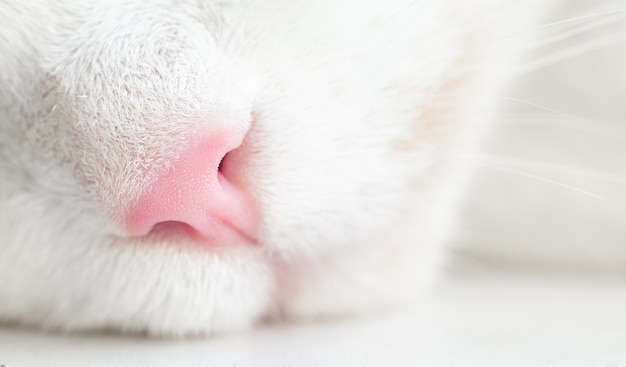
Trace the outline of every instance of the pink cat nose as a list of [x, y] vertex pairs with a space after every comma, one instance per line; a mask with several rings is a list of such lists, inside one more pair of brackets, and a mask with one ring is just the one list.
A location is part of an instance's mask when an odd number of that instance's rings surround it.
[[232, 182], [223, 172], [232, 172], [232, 168], [225, 169], [224, 165], [234, 164], [225, 158], [228, 153], [241, 145], [247, 129], [222, 127], [215, 129], [197, 143], [182, 152], [180, 156], [172, 162], [167, 170], [159, 175], [156, 179], [127, 211], [125, 217], [126, 232], [134, 236], [143, 236], [155, 231], [182, 231], [203, 243], [214, 245], [226, 245], [247, 242], [255, 242], [258, 221], [253, 203], [247, 192]]

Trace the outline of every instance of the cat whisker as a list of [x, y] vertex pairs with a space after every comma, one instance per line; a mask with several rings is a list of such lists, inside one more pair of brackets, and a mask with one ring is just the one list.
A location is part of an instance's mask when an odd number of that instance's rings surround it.
[[493, 169], [525, 177], [544, 182], [550, 184], [572, 191], [588, 196], [595, 199], [604, 201], [608, 198], [582, 188], [551, 179], [547, 177], [538, 175], [525, 171], [505, 167], [491, 164], [481, 163], [475, 163], [480, 166]]
[[[515, 55], [521, 55], [530, 50], [553, 45], [578, 37], [575, 45], [559, 48], [553, 51], [543, 51], [540, 59], [532, 60], [519, 68], [509, 71], [508, 77], [516, 77], [583, 54], [611, 46], [626, 39], [626, 32], [613, 32], [608, 35], [604, 34], [600, 37], [589, 35], [595, 30], [610, 26], [626, 19], [626, 8], [621, 8], [598, 11], [594, 13], [576, 16], [519, 30], [492, 40], [487, 40], [483, 46], [477, 44], [476, 47], [503, 48], [494, 52]], [[538, 41], [526, 42], [515, 40], [515, 48], [507, 49], [508, 45], [505, 41], [521, 37], [525, 37], [535, 32], [552, 32], [552, 35], [546, 33], [543, 38]], [[468, 74], [479, 70], [480, 66], [472, 66], [457, 70], [458, 75]], [[501, 9], [508, 13], [512, 12], [513, 7]], [[571, 27], [571, 23], [588, 22]], [[570, 27], [563, 30], [563, 26]], [[542, 37], [531, 37], [535, 39]]]
[[498, 120], [499, 126], [524, 125], [533, 125], [559, 128], [563, 129], [574, 130], [582, 132], [614, 138], [626, 138], [626, 129], [621, 127], [607, 126], [598, 127], [597, 124], [611, 125], [613, 123], [596, 119], [592, 120], [576, 117], [566, 119], [558, 116], [546, 115], [514, 115], [516, 116], [500, 117]]
[[538, 29], [553, 27], [559, 25], [575, 22], [583, 20], [587, 20], [587, 19], [613, 15], [615, 14], [626, 13], [626, 8], [619, 8], [617, 9], [613, 9], [604, 11], [600, 11], [595, 13], [577, 16], [548, 23], [539, 26]]
[[522, 47], [520, 49], [524, 51], [530, 50], [536, 48], [552, 45], [558, 42], [567, 40], [579, 35], [622, 21], [626, 18], [626, 13], [619, 13], [618, 16], [609, 17], [585, 24], [580, 25], [557, 33], [553, 36], [539, 39], [539, 40]]
[[502, 37], [494, 40], [491, 42], [498, 43], [505, 41], [518, 36], [525, 36], [531, 32], [541, 31], [547, 29], [559, 26], [590, 19], [602, 17], [609, 17], [613, 16], [617, 14], [626, 14], [626, 8], [620, 8], [618, 9], [614, 9], [592, 13], [593, 14], [580, 15], [543, 24], [528, 28]]
[[[494, 95], [474, 95], [473, 98], [484, 98], [487, 100], [498, 99], [532, 107], [542, 111], [548, 112], [551, 114], [540, 115], [528, 113], [521, 113], [507, 116], [499, 115], [494, 118], [494, 123], [499, 126], [524, 125], [533, 125], [551, 127], [572, 130], [615, 138], [626, 139], [626, 128], [615, 126], [619, 122], [602, 120], [597, 118], [591, 119], [570, 114], [536, 102], [525, 99], [510, 96]], [[460, 93], [438, 93], [433, 95], [434, 97], [461, 96], [465, 96]], [[605, 126], [597, 126], [601, 124]]]
[[462, 162], [479, 167], [487, 168], [520, 176], [536, 180], [572, 191], [599, 200], [605, 201], [607, 198], [595, 192], [542, 175], [522, 169], [527, 168], [548, 171], [555, 173], [569, 175], [611, 184], [626, 186], [626, 177], [613, 174], [586, 169], [547, 162], [513, 158], [494, 155], [476, 154], [467, 154], [462, 156], [454, 156], [434, 158], [432, 159]]
[[626, 186], [626, 177], [593, 170], [576, 167], [566, 166], [562, 164], [557, 164], [548, 162], [506, 157], [491, 155], [477, 155], [473, 157], [490, 164], [492, 163], [500, 165], [519, 166], [543, 170], [580, 177], [587, 179], [591, 179], [606, 183]]
[[490, 96], [490, 98], [497, 98], [503, 100], [510, 101], [529, 106], [542, 110], [556, 114], [564, 117], [573, 118], [579, 118], [561, 111], [555, 109], [542, 104], [525, 99], [515, 97], [507, 96]]
[[[523, 113], [507, 116], [499, 115], [493, 119], [498, 126], [509, 125], [547, 125], [566, 129], [577, 130], [590, 133], [606, 135], [612, 137], [626, 137], [626, 128], [613, 126], [618, 122], [601, 120], [596, 118], [592, 119], [587, 118], [570, 114], [542, 104], [529, 100], [516, 97], [499, 95], [473, 95], [472, 98], [484, 98], [487, 100], [498, 99], [532, 107], [542, 111], [552, 113], [544, 115], [535, 115], [528, 113]], [[432, 95], [435, 97], [460, 96], [466, 96], [461, 93], [438, 93]], [[598, 128], [597, 124], [610, 125], [602, 129]]]
[[575, 46], [563, 49], [552, 54], [531, 62], [511, 72], [511, 76], [516, 76], [534, 71], [581, 55], [589, 52], [607, 47], [622, 42], [626, 40], [626, 32], [620, 32], [599, 39], [595, 39], [577, 44]]
[[[581, 119], [581, 118], [558, 110], [542, 104], [529, 100], [516, 97], [499, 95], [493, 95], [484, 94], [480, 95], [472, 95], [473, 98], [484, 98], [487, 100], [498, 99], [517, 103], [537, 108], [538, 109], [556, 114], [560, 116], [575, 119]], [[435, 97], [447, 97], [451, 96], [454, 97], [458, 96], [463, 97], [468, 95], [461, 93], [437, 93], [430, 96]]]

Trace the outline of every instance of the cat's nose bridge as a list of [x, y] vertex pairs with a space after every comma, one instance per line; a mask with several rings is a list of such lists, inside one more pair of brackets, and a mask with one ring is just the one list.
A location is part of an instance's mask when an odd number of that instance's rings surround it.
[[249, 128], [249, 123], [245, 121], [232, 121], [242, 117], [225, 115], [217, 117], [211, 124], [211, 128], [182, 148], [180, 154], [172, 159], [169, 163], [143, 191], [138, 198], [124, 213], [124, 227], [130, 236], [144, 236], [150, 233], [175, 230], [179, 233], [182, 229], [188, 235], [204, 243], [215, 245], [227, 245], [234, 242], [254, 242], [257, 235], [257, 214], [252, 200], [247, 189], [239, 186], [230, 176], [237, 171], [236, 162], [226, 159], [229, 153], [241, 146]]

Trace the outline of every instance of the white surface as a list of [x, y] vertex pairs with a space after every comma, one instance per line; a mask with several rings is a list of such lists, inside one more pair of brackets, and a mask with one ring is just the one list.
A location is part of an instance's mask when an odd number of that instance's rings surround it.
[[464, 367], [515, 366], [584, 366], [615, 367], [626, 366], [626, 283], [600, 280], [593, 281], [544, 279], [482, 279], [447, 282], [438, 288], [432, 297], [411, 309], [365, 319], [329, 323], [267, 328], [245, 334], [201, 340], [187, 340], [181, 341], [134, 339], [114, 337], [70, 337], [44, 336], [29, 332], [10, 330], [0, 330], [0, 362], [9, 367], [54, 366], [152, 366], [460, 366]]

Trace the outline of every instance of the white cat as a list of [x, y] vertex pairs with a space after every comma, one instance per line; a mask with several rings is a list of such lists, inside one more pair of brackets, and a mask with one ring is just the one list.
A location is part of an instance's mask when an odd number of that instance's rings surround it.
[[501, 86], [522, 48], [553, 2], [426, 0], [418, 1], [192, 0], [37, 1], [0, 3], [0, 253], [0, 319], [10, 323], [69, 331], [106, 329], [174, 336], [215, 333], [246, 328], [267, 317], [306, 318], [358, 313], [412, 298], [437, 272], [445, 251], [441, 244], [449, 232], [450, 214], [464, 180], [465, 152], [482, 139]]

